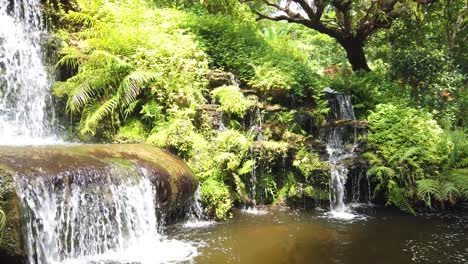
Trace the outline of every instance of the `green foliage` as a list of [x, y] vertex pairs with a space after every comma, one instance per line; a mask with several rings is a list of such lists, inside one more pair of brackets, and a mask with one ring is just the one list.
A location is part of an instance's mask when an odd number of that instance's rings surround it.
[[206, 80], [204, 76], [207, 70], [207, 58], [205, 53], [199, 49], [194, 37], [180, 29], [181, 19], [185, 13], [171, 10], [152, 9], [145, 1], [122, 1], [117, 0], [96, 3], [84, 2], [80, 3], [81, 13], [71, 12], [66, 16], [69, 21], [82, 29], [78, 32], [64, 33], [67, 42], [61, 51], [63, 55], [57, 66], [76, 69], [78, 73], [64, 82], [55, 84], [54, 93], [59, 96], [67, 98], [67, 109], [71, 114], [81, 114], [80, 129], [81, 134], [95, 134], [99, 125], [109, 119], [113, 126], [129, 116], [140, 118], [141, 113], [148, 119], [147, 97], [154, 97], [157, 101], [149, 101], [169, 108], [176, 107], [187, 107], [204, 100], [202, 95]]
[[384, 104], [377, 106], [376, 111], [371, 113], [368, 118], [369, 124], [369, 132], [368, 139], [370, 147], [376, 149], [378, 154], [382, 155], [388, 161], [402, 162], [412, 157], [419, 156], [418, 160], [430, 164], [438, 164], [447, 157], [443, 153], [447, 150], [442, 148], [443, 137], [442, 130], [427, 112], [411, 108], [398, 106], [390, 104]]
[[294, 161], [293, 166], [297, 168], [306, 179], [309, 179], [318, 173], [324, 173], [328, 174], [329, 170], [328, 164], [320, 160], [319, 154], [308, 151], [305, 147], [301, 147], [297, 153]]
[[295, 79], [288, 73], [283, 71], [270, 63], [266, 63], [259, 66], [254, 66], [255, 76], [248, 82], [252, 87], [260, 91], [281, 90], [288, 90], [292, 88], [296, 83]]
[[318, 76], [310, 66], [303, 54], [299, 44], [287, 35], [275, 37], [269, 35], [267, 41], [262, 35], [256, 24], [251, 20], [242, 20], [226, 16], [214, 15], [194, 16], [188, 26], [200, 39], [216, 66], [225, 68], [239, 76], [240, 80], [262, 91], [269, 90], [291, 90], [299, 96], [312, 92], [319, 88], [317, 84]]
[[234, 86], [222, 86], [215, 89], [211, 92], [214, 98], [219, 101], [221, 105], [220, 109], [224, 112], [231, 114], [235, 114], [240, 117], [243, 117], [248, 109], [255, 105], [257, 103], [251, 98], [246, 98], [240, 91], [238, 87]]
[[210, 178], [204, 182], [201, 186], [202, 202], [208, 206], [205, 209], [209, 215], [215, 215], [217, 219], [221, 220], [225, 220], [229, 215], [228, 213], [232, 206], [232, 200], [230, 199], [229, 188], [223, 183]]
[[[377, 181], [376, 190], [383, 190], [387, 195], [387, 202], [392, 203], [407, 212], [414, 213], [413, 205], [421, 201], [428, 207], [436, 205], [443, 207], [447, 204], [451, 205], [466, 198], [463, 194], [467, 182], [460, 182], [461, 177], [451, 173], [453, 167], [462, 157], [466, 157], [466, 146], [460, 145], [461, 149], [454, 150], [453, 143], [447, 136], [444, 140], [444, 133], [428, 113], [411, 108], [388, 104], [386, 105], [378, 105], [375, 112], [368, 116], [369, 123], [368, 146], [372, 152], [366, 153], [366, 157], [370, 160], [370, 167], [367, 174]], [[451, 132], [452, 138], [463, 138], [466, 136]]]
[[138, 120], [127, 120], [125, 125], [124, 125], [120, 127], [118, 132], [115, 137], [116, 142], [143, 142], [146, 140], [147, 134], [146, 127]]
[[390, 30], [377, 34], [370, 44], [370, 54], [374, 59], [383, 60], [386, 64], [387, 71], [386, 75], [401, 84], [402, 89], [409, 93], [409, 103], [414, 107], [423, 107], [434, 114], [435, 119], [445, 128], [466, 126], [466, 115], [460, 113], [467, 109], [466, 92], [466, 58], [461, 60], [462, 54], [466, 53], [466, 33], [466, 27], [460, 26], [465, 23], [463, 5], [460, 1], [450, 1], [439, 1], [428, 6], [428, 10], [423, 17], [416, 19], [405, 17], [395, 21], [393, 26]]
[[[359, 119], [369, 117], [368, 157], [371, 165], [368, 172], [378, 191], [385, 192], [388, 202], [412, 214], [421, 205], [428, 207], [450, 206], [468, 198], [467, 176], [468, 154], [465, 126], [468, 101], [465, 87], [464, 42], [460, 3], [448, 0], [432, 4], [429, 12], [422, 14], [413, 2], [410, 9], [399, 4], [398, 11], [412, 10], [413, 18], [401, 17], [390, 30], [378, 32], [376, 37], [366, 44], [373, 72], [351, 72], [344, 52], [333, 38], [299, 25], [263, 21], [255, 22], [255, 15], [237, 0], [167, 0], [155, 1], [133, 0], [78, 0], [74, 13], [67, 8], [53, 8], [54, 30], [64, 40], [57, 69], [66, 79], [54, 84], [53, 94], [64, 102], [72, 123], [86, 140], [106, 140], [118, 142], [147, 142], [167, 149], [185, 159], [200, 179], [202, 199], [209, 215], [224, 220], [234, 205], [252, 203], [254, 199], [265, 202], [307, 199], [328, 199], [329, 167], [305, 142], [313, 142], [316, 130], [324, 124], [328, 110], [326, 101], [321, 99], [323, 88], [329, 86], [340, 92], [350, 94]], [[207, 88], [208, 67], [233, 72], [239, 79], [239, 87], [257, 96], [244, 96], [238, 86], [221, 86], [209, 92]], [[261, 109], [263, 142], [254, 141], [259, 125], [247, 128], [249, 113], [255, 106]], [[224, 123], [230, 130], [220, 131], [214, 129], [215, 118], [205, 104], [213, 99], [219, 103]], [[353, 16], [362, 17], [372, 2], [353, 1]], [[326, 9], [323, 16], [330, 20], [340, 19], [335, 9]], [[251, 197], [252, 179], [256, 176], [256, 197]], [[444, 131], [440, 127], [452, 129]]]
[[1, 245], [3, 234], [3, 232], [5, 228], [6, 222], [6, 217], [5, 213], [1, 207], [0, 208], [0, 243]]
[[162, 123], [155, 127], [153, 129], [147, 140], [147, 142], [158, 146], [164, 148], [168, 148], [174, 151], [182, 157], [188, 158], [192, 156], [192, 151], [194, 139], [197, 137], [194, 127], [190, 118], [186, 115], [182, 115], [180, 116], [176, 116], [165, 123]]
[[406, 104], [409, 96], [409, 90], [387, 77], [384, 68], [375, 67], [374, 71], [370, 72], [360, 72], [352, 73], [345, 69], [339, 70], [336, 75], [332, 75], [326, 78], [326, 85], [331, 87], [335, 90], [352, 96], [353, 106], [357, 117], [360, 118], [367, 116], [369, 110], [374, 110], [377, 104], [393, 103], [394, 104]]

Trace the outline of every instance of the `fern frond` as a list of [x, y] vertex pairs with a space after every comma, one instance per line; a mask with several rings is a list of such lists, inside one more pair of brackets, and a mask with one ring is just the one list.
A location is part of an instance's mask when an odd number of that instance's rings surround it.
[[375, 153], [371, 152], [365, 152], [363, 156], [364, 158], [369, 160], [370, 165], [381, 165], [383, 164], [383, 160]]
[[460, 192], [455, 184], [451, 182], [444, 182], [440, 184], [440, 191], [436, 195], [436, 199], [441, 202], [446, 201], [453, 205], [454, 204], [455, 204], [459, 196], [460, 196]]
[[141, 88], [145, 85], [161, 76], [160, 73], [150, 72], [152, 71], [134, 71], [123, 79], [119, 88], [121, 95], [122, 93], [123, 101], [124, 105], [128, 105], [135, 101], [137, 97], [140, 93]]
[[77, 112], [82, 109], [91, 98], [93, 98], [96, 93], [92, 85], [91, 84], [91, 80], [85, 80], [84, 82], [78, 83], [70, 94], [70, 97], [68, 98], [67, 105], [66, 107], [68, 111], [72, 113]]
[[464, 169], [455, 169], [448, 172], [447, 176], [447, 180], [454, 183], [457, 188], [457, 190], [459, 190], [461, 198], [464, 199], [468, 199], [468, 169], [466, 168]]
[[80, 133], [85, 134], [90, 134], [94, 135], [96, 131], [96, 127], [98, 126], [99, 122], [116, 110], [118, 106], [120, 100], [119, 96], [114, 96], [102, 104], [98, 102], [98, 103], [92, 105], [92, 106], [84, 108], [83, 115], [84, 119], [80, 124]]
[[64, 56], [57, 62], [56, 67], [57, 68], [61, 66], [64, 66], [69, 68], [74, 69], [78, 68], [80, 56], [78, 54], [74, 54], [70, 53]]
[[456, 163], [456, 167], [460, 168], [464, 168], [468, 167], [468, 157], [466, 157], [460, 160], [460, 161]]
[[432, 179], [423, 179], [416, 182], [417, 184], [417, 195], [420, 199], [424, 201], [428, 207], [431, 207], [431, 197], [440, 197], [440, 192], [438, 188], [438, 182]]
[[402, 210], [408, 213], [415, 215], [416, 213], [412, 206], [411, 205], [403, 189], [399, 188], [394, 181], [390, 181], [387, 188], [388, 188], [387, 203], [388, 204], [393, 204]]
[[71, 11], [66, 14], [65, 18], [71, 22], [82, 25], [89, 28], [95, 28], [96, 30], [95, 29], [96, 32], [103, 31], [103, 29], [107, 28], [107, 25], [99, 20], [91, 16], [91, 15], [73, 11]]
[[[239, 196], [241, 201], [246, 202], [248, 199], [248, 194], [247, 196], [245, 185], [240, 176], [234, 173], [232, 174], [236, 188], [236, 190]], [[255, 199], [255, 197], [252, 198]]]
[[384, 166], [371, 166], [367, 172], [368, 177], [369, 176], [373, 176], [377, 178], [382, 182], [384, 179], [385, 178], [393, 178], [396, 174], [394, 170], [392, 168]]
[[132, 69], [133, 67], [131, 64], [107, 51], [103, 50], [94, 50], [88, 57], [86, 62], [86, 66], [89, 67], [101, 69], [104, 65], [110, 68], [112, 67], [115, 68], [120, 71], [124, 71]]
[[406, 150], [403, 154], [397, 153], [389, 158], [389, 162], [391, 163], [396, 162], [401, 163], [416, 155], [421, 153], [423, 149], [422, 148], [422, 147], [417, 146], [415, 147], [411, 147]]

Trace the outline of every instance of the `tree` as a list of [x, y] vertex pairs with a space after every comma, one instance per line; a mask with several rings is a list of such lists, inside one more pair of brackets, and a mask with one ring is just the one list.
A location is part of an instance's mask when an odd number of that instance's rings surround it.
[[345, 49], [349, 63], [351, 64], [353, 71], [361, 70], [370, 71], [366, 58], [364, 50], [365, 40], [379, 29], [387, 29], [391, 27], [393, 21], [408, 10], [417, 11], [419, 5], [426, 4], [433, 2], [435, 0], [415, 0], [411, 1], [397, 0], [334, 0], [330, 1], [326, 0], [243, 0], [249, 3], [251, 8], [258, 16], [257, 20], [266, 19], [276, 21], [286, 21], [303, 25], [333, 38]]

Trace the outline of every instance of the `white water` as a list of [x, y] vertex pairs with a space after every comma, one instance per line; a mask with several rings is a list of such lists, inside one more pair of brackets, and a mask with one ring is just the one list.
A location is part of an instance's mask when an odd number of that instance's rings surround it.
[[[351, 135], [347, 127], [338, 125], [322, 129], [320, 132], [322, 141], [326, 142], [326, 149], [329, 156], [330, 170], [330, 211], [327, 215], [336, 218], [348, 220], [353, 219], [357, 217], [345, 203], [345, 186], [348, 176], [349, 171], [344, 164], [345, 160], [354, 156], [353, 152], [357, 145], [356, 138], [356, 129], [354, 128]], [[351, 103], [350, 96], [336, 93], [336, 92], [328, 88], [327, 92], [334, 95], [334, 99], [331, 103], [331, 109], [328, 122], [334, 122], [347, 120], [354, 121], [355, 117]]]
[[187, 211], [187, 217], [185, 218], [189, 219], [183, 224], [184, 227], [189, 228], [202, 228], [214, 225], [216, 224], [216, 222], [212, 220], [208, 220], [208, 219], [205, 215], [203, 208], [201, 204], [201, 198], [200, 187], [199, 185], [191, 201], [191, 203]]
[[246, 207], [248, 208], [241, 209], [241, 212], [246, 214], [257, 215], [263, 215], [268, 214], [268, 212], [267, 210], [256, 207]]
[[0, 0], [0, 130], [0, 144], [11, 145], [50, 144], [57, 140], [52, 135], [50, 127], [47, 123], [47, 104], [50, 104], [50, 81], [45, 67], [42, 61], [40, 38], [44, 33], [39, 5], [39, 0]]
[[53, 182], [46, 176], [38, 177], [34, 180], [18, 178], [16, 180], [23, 207], [27, 213], [26, 222], [26, 240], [29, 259], [30, 264], [111, 262], [115, 263], [163, 263], [187, 261], [197, 255], [197, 247], [187, 242], [167, 239], [161, 232], [163, 225], [162, 221], [156, 217], [156, 196], [154, 188], [150, 181], [143, 175], [137, 178], [130, 174], [124, 177], [116, 175], [126, 172], [110, 173], [84, 171], [80, 173], [55, 175]]

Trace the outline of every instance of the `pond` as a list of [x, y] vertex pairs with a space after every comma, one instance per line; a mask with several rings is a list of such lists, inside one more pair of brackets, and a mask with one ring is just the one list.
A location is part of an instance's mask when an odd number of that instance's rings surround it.
[[304, 263], [431, 263], [468, 263], [468, 213], [440, 214], [426, 214], [418, 216], [406, 215], [398, 211], [381, 207], [365, 206], [357, 209], [363, 214], [359, 217], [349, 220], [331, 218], [325, 211], [315, 211], [307, 212], [288, 209], [271, 207], [252, 213], [241, 211], [236, 212], [233, 218], [224, 223], [183, 223], [167, 227], [166, 235], [179, 240], [190, 241], [198, 248], [196, 256], [186, 263]]

